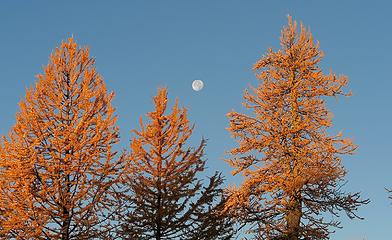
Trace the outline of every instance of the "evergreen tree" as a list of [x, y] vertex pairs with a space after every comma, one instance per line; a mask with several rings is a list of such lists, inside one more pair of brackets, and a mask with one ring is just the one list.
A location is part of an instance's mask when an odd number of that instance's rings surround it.
[[122, 197], [128, 208], [127, 215], [123, 218], [119, 234], [121, 239], [154, 239], [158, 240], [165, 239], [228, 239], [233, 235], [232, 221], [222, 214], [225, 199], [221, 185], [223, 181], [221, 174], [217, 173], [209, 178], [208, 184], [204, 185], [197, 175], [205, 169], [205, 161], [203, 157], [205, 145], [204, 139], [197, 148], [185, 147], [186, 143], [192, 133], [193, 127], [189, 127], [189, 122], [187, 118], [186, 109], [178, 107], [178, 100], [174, 105], [171, 113], [166, 114], [168, 100], [166, 89], [160, 89], [158, 95], [154, 98], [155, 110], [147, 114], [149, 121], [146, 125], [140, 118], [140, 131], [134, 130], [135, 135], [130, 144], [131, 151], [127, 158], [122, 184], [127, 188]]
[[238, 187], [233, 187], [231, 196], [225, 206], [245, 223], [250, 223], [251, 233], [256, 233], [256, 239], [329, 239], [330, 227], [339, 227], [339, 221], [327, 221], [321, 214], [330, 213], [336, 217], [341, 209], [351, 218], [357, 218], [356, 211], [360, 205], [368, 203], [368, 200], [361, 200], [359, 193], [346, 193], [341, 188], [346, 172], [341, 162], [341, 155], [353, 154], [356, 147], [349, 138], [343, 138], [341, 133], [335, 136], [328, 135], [327, 130], [331, 125], [331, 114], [326, 107], [324, 97], [343, 95], [348, 96], [342, 89], [348, 84], [347, 76], [338, 76], [331, 72], [326, 76], [318, 66], [324, 54], [319, 50], [319, 43], [315, 44], [311, 33], [301, 24], [300, 33], [297, 32], [296, 22], [289, 17], [288, 26], [283, 28], [280, 40], [282, 49], [276, 52], [271, 49], [253, 66], [260, 85], [244, 93], [245, 107], [254, 113], [246, 114], [235, 112], [227, 113], [230, 120], [229, 131], [238, 142], [238, 146], [231, 150], [231, 157], [227, 160], [234, 169], [233, 174], [241, 173], [244, 177], [244, 182]]
[[90, 58], [88, 49], [78, 47], [71, 37], [67, 42], [63, 42], [50, 57], [49, 63], [44, 70], [44, 74], [38, 76], [38, 83], [27, 91], [25, 99], [21, 101], [15, 124], [10, 133], [8, 138], [4, 137], [0, 149], [0, 181], [1, 185], [0, 208], [3, 212], [0, 221], [0, 232], [9, 238], [24, 239], [103, 239], [111, 228], [110, 219], [113, 210], [110, 205], [113, 199], [108, 191], [117, 178], [117, 162], [113, 160], [115, 153], [111, 148], [118, 140], [118, 129], [115, 125], [114, 109], [111, 105], [113, 93], [108, 93], [103, 80], [94, 67], [94, 59]]

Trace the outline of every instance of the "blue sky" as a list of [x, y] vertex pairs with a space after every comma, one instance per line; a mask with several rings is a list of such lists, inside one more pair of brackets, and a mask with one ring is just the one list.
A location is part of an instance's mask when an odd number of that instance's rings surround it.
[[[214, 1], [135, 1], [82, 1], [0, 1], [0, 67], [1, 73], [0, 104], [0, 134], [6, 134], [13, 124], [20, 99], [24, 97], [25, 89], [36, 82], [35, 75], [42, 72], [42, 66], [47, 63], [49, 54], [61, 41], [73, 35], [79, 44], [91, 47], [91, 53], [96, 59], [97, 70], [105, 77], [108, 88], [116, 93], [114, 104], [117, 109], [122, 140], [121, 147], [126, 147], [130, 138], [129, 130], [136, 127], [138, 118], [152, 109], [152, 98], [159, 86], [167, 86], [171, 100], [178, 96], [181, 105], [188, 108], [190, 120], [196, 124], [192, 143], [197, 143], [202, 136], [209, 139], [207, 148], [208, 168], [207, 173], [219, 170], [223, 172], [230, 184], [239, 180], [230, 176], [230, 169], [223, 159], [226, 151], [236, 144], [226, 130], [228, 123], [225, 113], [233, 109], [241, 112], [242, 92], [250, 84], [258, 84], [250, 68], [269, 47], [278, 48], [281, 27], [288, 22], [285, 15], [289, 14], [309, 27], [326, 55], [321, 65], [326, 72], [331, 68], [337, 73], [346, 75], [351, 79], [349, 88], [355, 93], [351, 98], [332, 99], [327, 103], [334, 114], [333, 134], [343, 129], [346, 136], [351, 136], [359, 147], [356, 155], [343, 159], [348, 172], [348, 191], [360, 191], [373, 202], [360, 209], [359, 213], [365, 220], [351, 220], [341, 217], [343, 229], [338, 229], [331, 239], [353, 240], [358, 239], [390, 239], [392, 206], [383, 187], [392, 187], [392, 163], [390, 155], [392, 130], [390, 120], [392, 113], [390, 108], [392, 83], [391, 78], [392, 57], [391, 3], [386, 1], [249, 1], [218, 0]], [[197, 93], [191, 89], [191, 82], [195, 79], [203, 79], [206, 88]]]

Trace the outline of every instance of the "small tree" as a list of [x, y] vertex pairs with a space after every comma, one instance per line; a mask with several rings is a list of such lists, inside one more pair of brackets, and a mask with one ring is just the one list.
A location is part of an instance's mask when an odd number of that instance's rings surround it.
[[333, 74], [324, 75], [318, 65], [323, 55], [319, 49], [319, 45], [314, 43], [311, 33], [301, 24], [301, 32], [297, 33], [296, 22], [289, 18], [288, 26], [283, 28], [280, 40], [282, 49], [275, 52], [270, 49], [254, 66], [260, 85], [244, 93], [245, 107], [253, 111], [253, 115], [231, 112], [227, 114], [230, 120], [229, 130], [238, 143], [238, 147], [231, 150], [232, 159], [227, 160], [234, 169], [233, 174], [242, 173], [245, 179], [241, 186], [232, 189], [232, 194], [225, 206], [246, 223], [250, 223], [251, 232], [256, 233], [258, 239], [328, 239], [331, 227], [339, 227], [339, 221], [327, 221], [320, 214], [327, 212], [337, 216], [341, 209], [351, 218], [358, 217], [355, 212], [360, 205], [368, 203], [368, 200], [361, 200], [359, 193], [344, 193], [341, 188], [346, 172], [341, 163], [341, 155], [354, 153], [356, 147], [349, 138], [342, 138], [341, 132], [336, 136], [329, 136], [326, 129], [331, 126], [331, 115], [325, 105], [323, 97], [343, 95], [348, 96], [342, 89], [349, 83], [347, 77]]
[[112, 212], [110, 205], [112, 200], [108, 190], [117, 178], [117, 163], [112, 160], [115, 154], [111, 148], [118, 140], [118, 129], [115, 125], [116, 120], [111, 102], [113, 95], [108, 93], [102, 78], [94, 69], [94, 60], [90, 58], [88, 49], [79, 49], [72, 37], [53, 53], [43, 75], [38, 75], [38, 81], [35, 86], [27, 91], [25, 99], [20, 103], [20, 109], [16, 117], [16, 123], [8, 137], [3, 139], [0, 151], [0, 178], [1, 186], [0, 207], [4, 212], [1, 218], [1, 232], [9, 238], [26, 239], [93, 239], [104, 238], [111, 227], [109, 219]]
[[178, 108], [178, 100], [174, 105], [170, 114], [165, 114], [168, 102], [166, 89], [160, 89], [154, 98], [155, 110], [147, 114], [150, 121], [147, 125], [140, 119], [140, 131], [133, 131], [136, 135], [131, 142], [131, 151], [127, 159], [122, 183], [126, 188], [123, 198], [128, 208], [127, 214], [123, 219], [119, 233], [120, 239], [229, 239], [232, 234], [232, 225], [230, 220], [221, 214], [224, 201], [223, 191], [220, 187], [223, 181], [222, 176], [218, 173], [209, 178], [209, 183], [203, 186], [202, 181], [197, 178], [197, 174], [203, 171], [205, 166], [205, 161], [202, 157], [204, 153], [205, 140], [202, 140], [200, 145], [196, 149], [185, 147], [186, 142], [192, 134], [193, 127], [190, 128], [185, 109]]

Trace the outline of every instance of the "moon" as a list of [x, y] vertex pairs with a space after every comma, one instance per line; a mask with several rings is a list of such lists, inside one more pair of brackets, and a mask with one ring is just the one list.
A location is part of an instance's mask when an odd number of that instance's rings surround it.
[[204, 84], [202, 80], [195, 80], [192, 82], [192, 86], [193, 90], [198, 91], [202, 90], [204, 86]]

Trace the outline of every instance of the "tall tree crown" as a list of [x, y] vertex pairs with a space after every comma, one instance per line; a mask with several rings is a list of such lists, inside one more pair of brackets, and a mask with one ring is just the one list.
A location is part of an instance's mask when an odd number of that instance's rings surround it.
[[205, 144], [204, 139], [197, 148], [187, 147], [187, 141], [191, 136], [193, 128], [189, 123], [185, 108], [179, 108], [177, 99], [170, 113], [166, 113], [168, 101], [166, 88], [162, 88], [154, 98], [155, 109], [147, 114], [148, 121], [145, 125], [140, 118], [140, 131], [134, 130], [135, 136], [131, 142], [131, 151], [124, 172], [124, 185], [129, 188], [124, 197], [128, 207], [128, 212], [123, 221], [120, 233], [121, 238], [146, 239], [228, 239], [232, 234], [231, 221], [220, 214], [223, 204], [223, 190], [220, 186], [224, 179], [217, 173], [209, 179], [208, 184], [204, 185], [198, 174], [204, 170], [205, 164], [203, 157]]
[[35, 230], [36, 238], [77, 239], [90, 239], [99, 235], [99, 231], [106, 230], [107, 220], [104, 216], [109, 203], [107, 191], [116, 174], [112, 145], [118, 142], [118, 129], [115, 125], [114, 109], [111, 105], [113, 93], [108, 93], [102, 78], [95, 70], [94, 61], [90, 56], [88, 48], [79, 48], [71, 37], [52, 53], [43, 74], [39, 74], [35, 86], [27, 90], [25, 99], [20, 102], [20, 110], [16, 116], [16, 122], [7, 139], [4, 136], [0, 152], [2, 181], [8, 184], [3, 190], [1, 203], [10, 207], [2, 229], [6, 231], [11, 230], [21, 237], [29, 226], [19, 229], [15, 228], [18, 216], [27, 213], [26, 217]]
[[226, 207], [236, 210], [246, 221], [255, 223], [254, 231], [260, 234], [260, 239], [270, 239], [277, 236], [286, 236], [290, 239], [299, 239], [299, 237], [315, 237], [319, 239], [326, 239], [329, 233], [328, 226], [337, 226], [338, 222], [326, 222], [318, 216], [320, 212], [329, 212], [333, 214], [342, 209], [351, 217], [355, 217], [355, 211], [361, 203], [358, 194], [344, 194], [337, 186], [343, 179], [346, 173], [341, 163], [341, 155], [354, 153], [356, 147], [349, 138], [343, 138], [341, 133], [335, 136], [329, 136], [326, 129], [331, 126], [331, 114], [326, 107], [324, 97], [341, 95], [350, 96], [342, 90], [348, 83], [347, 76], [338, 76], [334, 73], [324, 74], [319, 65], [323, 55], [319, 48], [319, 44], [314, 42], [311, 33], [301, 24], [299, 34], [297, 30], [297, 23], [289, 16], [288, 25], [283, 28], [280, 39], [281, 49], [277, 51], [270, 50], [253, 66], [260, 84], [244, 92], [244, 107], [253, 111], [252, 115], [235, 112], [227, 113], [230, 120], [229, 130], [238, 143], [238, 147], [233, 148], [230, 152], [232, 156], [228, 161], [234, 169], [233, 174], [241, 173], [245, 179], [241, 186], [233, 189], [233, 194]]

